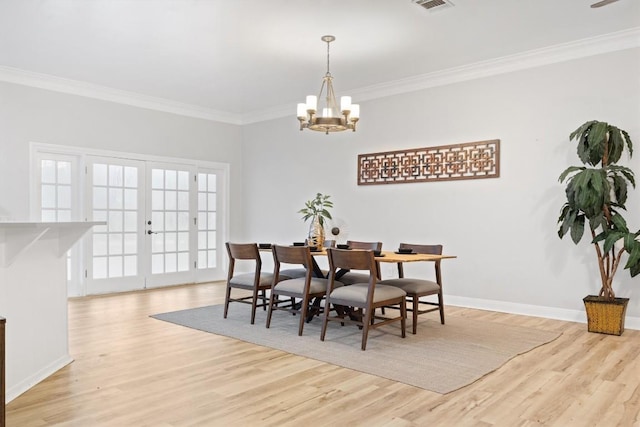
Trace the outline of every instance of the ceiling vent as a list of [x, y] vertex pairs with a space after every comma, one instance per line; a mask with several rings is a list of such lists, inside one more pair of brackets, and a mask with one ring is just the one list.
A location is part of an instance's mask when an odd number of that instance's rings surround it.
[[439, 11], [453, 6], [452, 2], [448, 0], [412, 0], [412, 2], [418, 5], [431, 12]]

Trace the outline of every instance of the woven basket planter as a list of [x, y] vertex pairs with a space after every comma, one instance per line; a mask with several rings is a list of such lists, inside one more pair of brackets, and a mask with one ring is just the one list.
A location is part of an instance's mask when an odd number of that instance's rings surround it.
[[583, 299], [587, 315], [588, 331], [593, 332], [620, 336], [624, 330], [624, 325], [627, 305], [629, 300], [628, 298], [616, 298], [611, 300], [598, 296], [589, 295]]

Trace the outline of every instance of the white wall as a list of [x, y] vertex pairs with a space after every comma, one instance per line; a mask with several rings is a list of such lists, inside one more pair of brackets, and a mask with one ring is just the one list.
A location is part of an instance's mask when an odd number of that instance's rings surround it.
[[[556, 177], [569, 165], [578, 164], [574, 143], [568, 141], [568, 134], [588, 119], [605, 120], [627, 130], [640, 148], [640, 49], [632, 49], [405, 94], [362, 103], [362, 118], [358, 132], [327, 135], [299, 130], [294, 116], [240, 127], [0, 82], [0, 215], [18, 220], [28, 218], [29, 141], [231, 163], [230, 240], [288, 242], [303, 239], [308, 227], [296, 212], [317, 192], [331, 194], [335, 204], [334, 215], [347, 222], [350, 238], [357, 240], [382, 240], [386, 249], [395, 248], [399, 242], [442, 242], [445, 252], [459, 257], [444, 263], [445, 291], [449, 302], [498, 309], [570, 317], [582, 312], [582, 297], [599, 289], [593, 250], [586, 242], [577, 247], [556, 235], [556, 219], [565, 195]], [[496, 138], [501, 140], [501, 178], [495, 179], [371, 186], [356, 186], [357, 154], [468, 142]], [[618, 295], [632, 298], [626, 325], [640, 327], [640, 278], [631, 279], [626, 271], [618, 274]], [[640, 193], [630, 195], [628, 218], [633, 229], [640, 227]], [[638, 156], [629, 164], [640, 173]], [[389, 267], [382, 272], [388, 278], [393, 272]]]
[[[308, 227], [296, 212], [317, 192], [329, 193], [335, 203], [333, 214], [346, 222], [352, 240], [381, 240], [387, 250], [396, 248], [399, 242], [443, 244], [445, 253], [459, 256], [443, 263], [444, 287], [450, 303], [579, 320], [583, 320], [582, 298], [600, 289], [594, 250], [586, 241], [577, 247], [567, 238], [560, 240], [556, 233], [556, 221], [565, 196], [557, 178], [568, 165], [579, 165], [574, 142], [569, 142], [569, 134], [581, 124], [592, 119], [607, 121], [628, 131], [640, 150], [640, 49], [636, 48], [361, 103], [361, 121], [357, 132], [326, 135], [309, 131], [300, 132], [294, 116], [244, 127], [244, 240], [286, 242], [304, 239]], [[368, 186], [357, 186], [357, 154], [478, 141], [488, 139], [501, 139], [501, 176], [497, 179]], [[617, 295], [631, 297], [626, 326], [640, 328], [640, 277], [631, 279], [626, 270], [617, 275]], [[632, 228], [640, 228], [640, 189], [630, 195], [627, 218]], [[640, 154], [628, 164], [640, 175]], [[389, 278], [394, 272], [387, 266], [382, 275]], [[340, 95], [338, 75], [335, 87]]]
[[230, 236], [234, 236], [241, 228], [241, 202], [242, 150], [240, 126], [224, 124], [129, 106], [24, 86], [0, 82], [0, 205], [0, 216], [14, 220], [29, 220], [29, 143], [33, 142], [83, 147], [106, 150], [226, 163], [230, 164]]

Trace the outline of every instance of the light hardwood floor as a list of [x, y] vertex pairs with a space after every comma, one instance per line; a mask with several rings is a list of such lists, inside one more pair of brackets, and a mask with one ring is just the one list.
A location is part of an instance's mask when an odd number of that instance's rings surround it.
[[447, 316], [463, 317], [472, 322], [507, 323], [563, 332], [557, 340], [515, 358], [499, 369], [467, 387], [446, 395], [441, 395], [403, 384], [275, 350], [170, 324], [150, 318], [151, 314], [224, 302], [224, 284], [219, 282], [103, 296], [74, 299], [69, 302], [70, 334], [70, 352], [75, 361], [14, 400], [7, 407], [7, 426], [301, 426], [359, 425], [382, 426], [640, 426], [640, 331], [628, 330], [620, 337], [588, 333], [582, 324], [453, 307], [446, 307]]

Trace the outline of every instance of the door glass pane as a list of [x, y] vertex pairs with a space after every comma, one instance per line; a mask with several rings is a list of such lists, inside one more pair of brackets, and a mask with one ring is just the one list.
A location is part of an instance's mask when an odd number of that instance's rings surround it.
[[138, 252], [137, 245], [137, 234], [135, 233], [126, 233], [124, 236], [124, 253], [127, 254], [135, 254]]
[[124, 168], [124, 186], [128, 188], [138, 188], [138, 169], [134, 167], [130, 167], [128, 166]]
[[109, 236], [109, 241], [108, 250], [109, 254], [115, 255], [119, 255], [123, 253], [123, 235], [119, 233], [111, 233]]
[[164, 171], [160, 169], [153, 169], [152, 172], [152, 188], [155, 189], [163, 189], [164, 187]]
[[178, 215], [178, 230], [183, 231], [188, 231], [189, 229], [189, 213], [187, 212], [179, 212]]
[[93, 164], [93, 186], [107, 186], [107, 164]]
[[162, 254], [153, 254], [152, 257], [152, 274], [160, 274], [164, 272], [164, 255]]
[[71, 184], [71, 163], [64, 161], [57, 161], [57, 182], [61, 184]]
[[165, 188], [168, 189], [176, 189], [177, 187], [177, 171], [173, 170], [165, 170]]
[[172, 273], [177, 271], [177, 253], [173, 252], [175, 253], [166, 253], [165, 256], [165, 272], [168, 273]]
[[102, 279], [107, 278], [107, 261], [106, 257], [95, 257], [94, 255], [93, 262], [93, 279]]
[[178, 210], [177, 209], [177, 192], [175, 191], [165, 191], [164, 198], [165, 206], [165, 210], [174, 211]]
[[56, 201], [56, 185], [42, 185], [41, 190], [41, 208], [54, 208], [57, 206]]
[[56, 183], [56, 160], [41, 160], [41, 183]]
[[122, 187], [124, 182], [123, 171], [123, 167], [119, 165], [109, 165], [108, 170], [108, 181], [110, 187], [118, 187], [118, 188]]
[[59, 185], [57, 189], [57, 207], [60, 209], [71, 209], [71, 189], [70, 185]]
[[162, 211], [157, 211], [152, 213], [152, 227], [153, 231], [158, 232], [165, 230], [164, 225], [164, 212]]
[[128, 188], [124, 190], [124, 205], [125, 209], [130, 210], [136, 210], [137, 208], [137, 198], [138, 194], [136, 189], [128, 189]]
[[110, 208], [115, 209], [122, 209], [123, 205], [123, 188], [110, 188], [108, 193], [109, 195], [109, 204]]
[[123, 258], [120, 256], [110, 256], [108, 259], [108, 265], [109, 277], [123, 277]]
[[124, 214], [124, 231], [127, 232], [137, 232], [138, 229], [137, 224], [137, 212], [133, 211], [125, 211]]
[[100, 209], [106, 209], [108, 205], [107, 202], [107, 187], [100, 187], [94, 186], [93, 193], [93, 210]]
[[124, 259], [124, 276], [135, 276], [137, 273], [137, 256], [125, 256]]
[[93, 234], [93, 251], [94, 255], [102, 256], [108, 254], [106, 234]]
[[177, 267], [178, 271], [187, 271], [189, 268], [189, 257], [187, 252], [179, 252], [178, 255], [178, 265]]
[[178, 174], [178, 190], [188, 191], [189, 189], [189, 182], [190, 184], [189, 177], [189, 173], [186, 171], [179, 171]]

